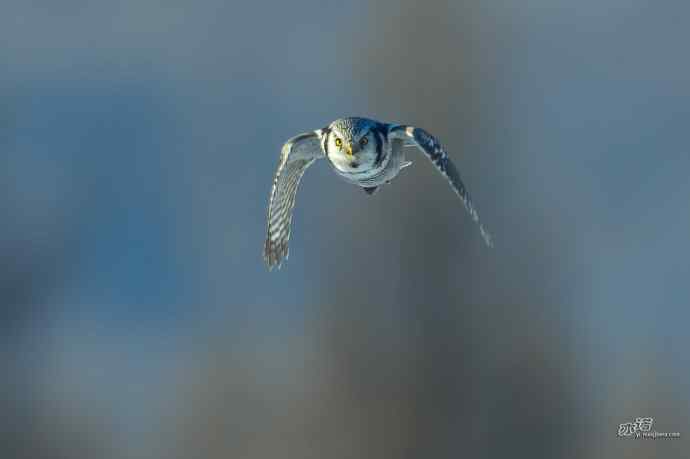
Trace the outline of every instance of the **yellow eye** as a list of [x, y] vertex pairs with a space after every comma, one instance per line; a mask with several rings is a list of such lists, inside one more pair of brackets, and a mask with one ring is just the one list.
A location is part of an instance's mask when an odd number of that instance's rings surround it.
[[335, 140], [335, 144], [337, 147], [341, 147], [342, 145], [342, 140], [340, 138], [336, 138]]
[[364, 137], [360, 140], [360, 144], [363, 146], [367, 145], [368, 141], [369, 140], [365, 137]]

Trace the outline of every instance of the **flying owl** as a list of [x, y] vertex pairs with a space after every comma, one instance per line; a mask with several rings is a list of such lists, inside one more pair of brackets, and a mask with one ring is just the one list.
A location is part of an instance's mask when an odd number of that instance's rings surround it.
[[269, 269], [278, 266], [287, 258], [292, 216], [298, 185], [306, 169], [318, 159], [326, 158], [336, 173], [348, 182], [362, 188], [369, 196], [397, 176], [401, 170], [412, 163], [405, 159], [403, 147], [416, 146], [429, 158], [460, 198], [471, 217], [479, 225], [479, 230], [487, 246], [493, 247], [491, 236], [484, 227], [456, 168], [437, 139], [424, 130], [416, 127], [386, 123], [358, 117], [336, 119], [327, 127], [295, 136], [287, 141], [282, 149], [269, 200], [267, 233], [263, 254]]

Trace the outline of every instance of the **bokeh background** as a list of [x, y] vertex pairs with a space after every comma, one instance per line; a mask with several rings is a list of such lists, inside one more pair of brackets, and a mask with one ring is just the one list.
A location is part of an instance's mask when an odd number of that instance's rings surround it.
[[[124, 0], [119, 2], [4, 0], [0, 24], [0, 458], [455, 458], [459, 457], [678, 458], [690, 456], [690, 286], [690, 128], [690, 3], [683, 1], [604, 0], [540, 1], [262, 2]], [[425, 159], [409, 150], [414, 165], [372, 198], [335, 177], [325, 162], [310, 168], [299, 191], [289, 263], [282, 270], [268, 273], [261, 257], [268, 193], [281, 145], [287, 138], [352, 114], [426, 127], [446, 144], [497, 244], [488, 251], [457, 199]], [[616, 437], [618, 425], [642, 416], [654, 417], [654, 431], [682, 433], [679, 440], [624, 440]]]

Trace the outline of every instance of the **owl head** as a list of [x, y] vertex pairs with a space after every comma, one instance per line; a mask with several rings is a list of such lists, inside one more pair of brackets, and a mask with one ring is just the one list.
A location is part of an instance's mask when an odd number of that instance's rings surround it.
[[349, 170], [358, 169], [364, 166], [372, 166], [376, 161], [381, 149], [381, 138], [377, 136], [376, 130], [379, 123], [370, 119], [353, 117], [354, 118], [340, 118], [329, 125], [329, 134], [325, 145], [326, 153], [336, 167], [342, 170]]

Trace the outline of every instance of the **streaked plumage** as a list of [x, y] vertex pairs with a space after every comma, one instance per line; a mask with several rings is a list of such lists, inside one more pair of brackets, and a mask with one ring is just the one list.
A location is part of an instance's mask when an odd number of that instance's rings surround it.
[[493, 246], [491, 237], [482, 224], [457, 170], [438, 140], [422, 129], [409, 126], [383, 123], [365, 118], [353, 117], [338, 119], [325, 128], [299, 135], [288, 140], [283, 147], [274, 180], [269, 203], [267, 236], [264, 246], [264, 258], [269, 268], [278, 267], [287, 256], [293, 207], [299, 182], [306, 169], [318, 159], [326, 158], [336, 173], [350, 183], [362, 187], [367, 194], [373, 194], [383, 185], [395, 178], [401, 170], [412, 163], [405, 159], [403, 146], [417, 146], [446, 178], [463, 203], [473, 220], [478, 223], [481, 235], [489, 247]]

